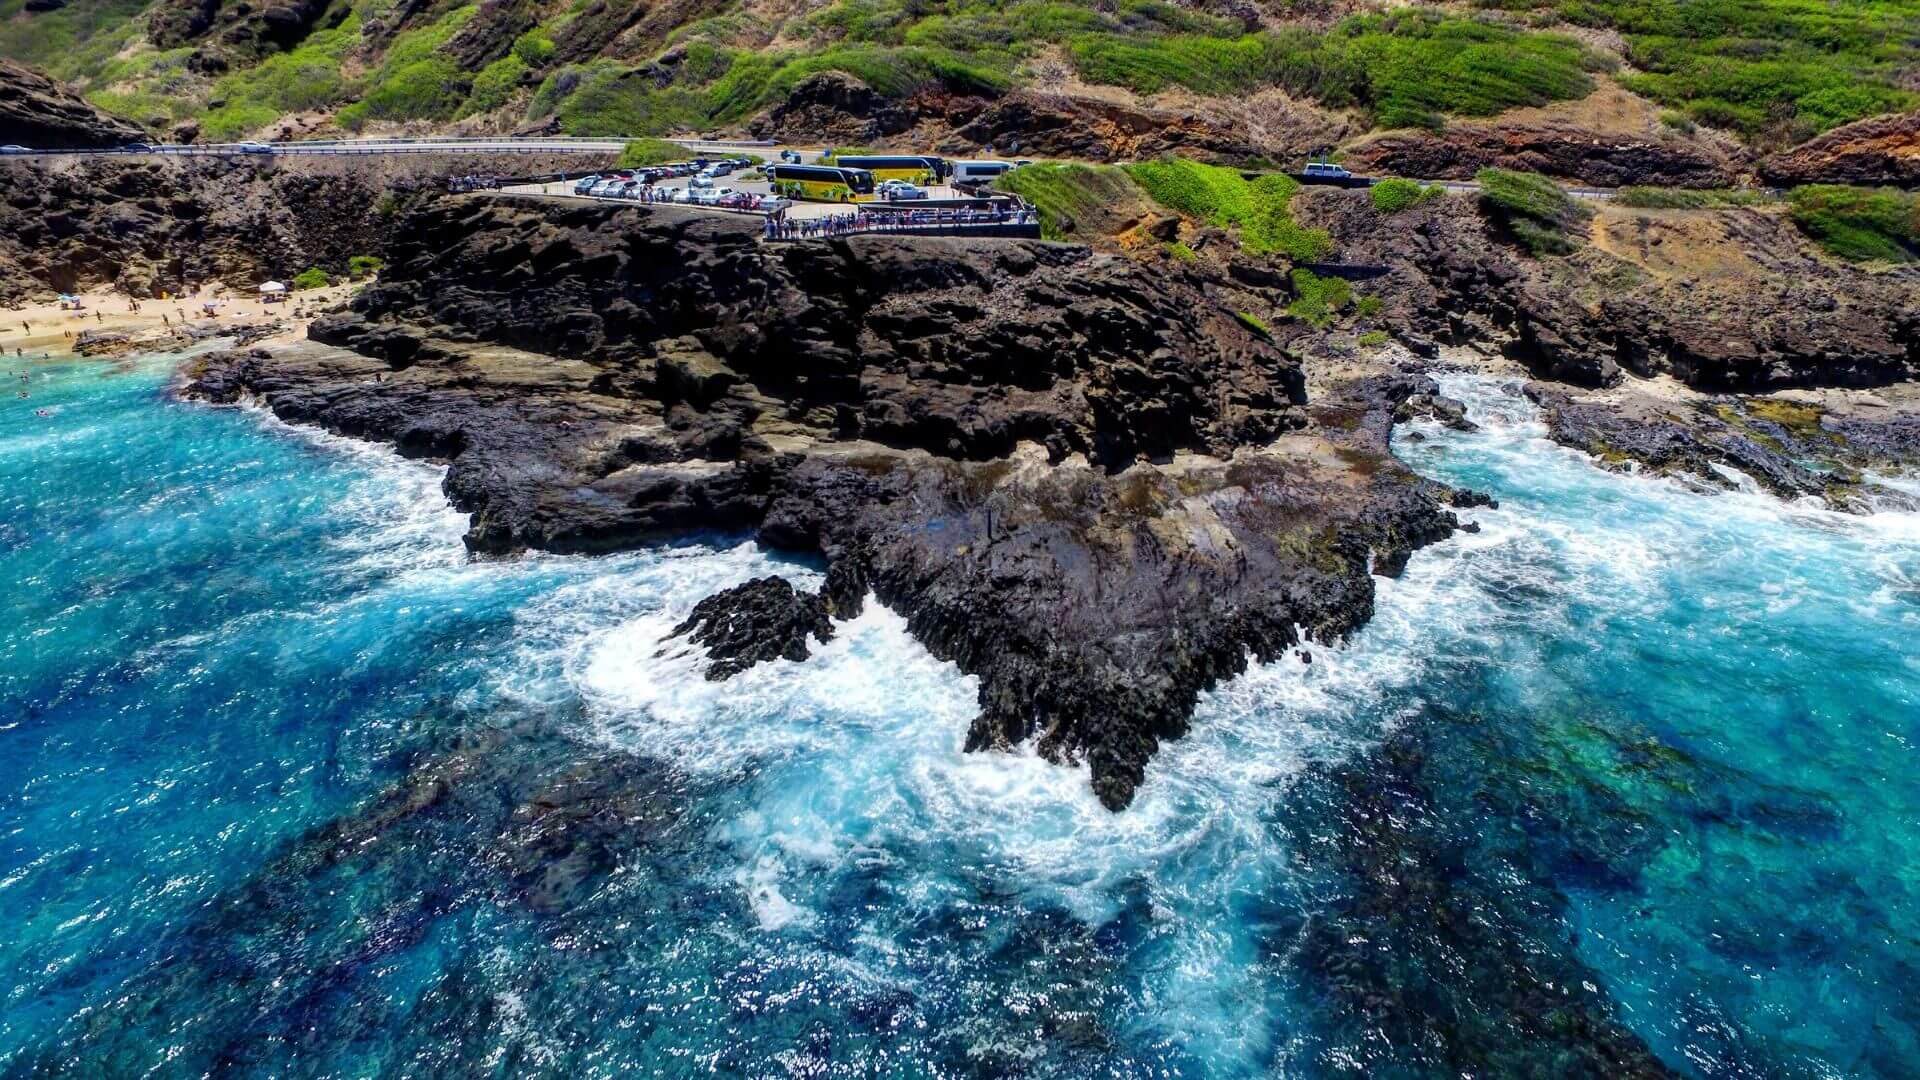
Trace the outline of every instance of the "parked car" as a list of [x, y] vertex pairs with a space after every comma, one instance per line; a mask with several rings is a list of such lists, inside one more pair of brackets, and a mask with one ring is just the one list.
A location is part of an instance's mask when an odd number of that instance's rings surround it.
[[0, 154], [9, 155], [24, 154], [33, 153], [34, 151], [27, 147], [15, 144], [8, 144], [0, 147]]
[[900, 201], [926, 199], [930, 195], [925, 189], [904, 180], [886, 180], [877, 185], [876, 192], [882, 199], [889, 201]]
[[722, 188], [693, 191], [689, 193], [689, 201], [699, 205], [717, 205], [738, 195], [734, 188]]
[[1336, 164], [1323, 162], [1308, 162], [1302, 172], [1302, 176], [1313, 177], [1321, 177], [1331, 179], [1344, 179], [1349, 178], [1353, 175], [1343, 167]]
[[236, 144], [236, 148], [239, 152], [249, 154], [270, 154], [274, 152], [273, 148], [269, 145], [255, 141], [246, 141]]
[[589, 190], [588, 194], [595, 197], [604, 197], [610, 194], [621, 181], [615, 178], [607, 178], [598, 182]]
[[595, 184], [599, 183], [603, 178], [598, 175], [591, 175], [574, 182], [573, 191], [575, 195], [588, 195]]
[[801, 155], [797, 152], [791, 149], [781, 150], [779, 156], [780, 160], [785, 163], [799, 163], [801, 160]]
[[688, 189], [695, 191], [711, 190], [716, 186], [713, 178], [704, 174], [693, 177], [687, 184]]
[[736, 170], [737, 166], [731, 161], [722, 160], [710, 164], [701, 174], [713, 178], [729, 175]]

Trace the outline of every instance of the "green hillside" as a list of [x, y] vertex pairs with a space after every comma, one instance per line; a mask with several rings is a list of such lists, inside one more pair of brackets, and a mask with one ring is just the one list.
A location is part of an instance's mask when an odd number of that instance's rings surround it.
[[1473, 6], [1368, 8], [1298, 21], [1285, 3], [1268, 3], [1257, 18], [1227, 18], [1156, 0], [845, 0], [779, 15], [750, 0], [652, 4], [644, 0], [418, 5], [391, 0], [214, 0], [73, 0], [52, 11], [27, 11], [26, 0], [0, 0], [0, 51], [79, 85], [98, 105], [157, 128], [193, 120], [206, 138], [240, 137], [296, 115], [345, 128], [466, 120], [495, 131], [549, 119], [568, 134], [650, 135], [737, 125], [784, 98], [806, 78], [824, 71], [848, 72], [885, 96], [902, 99], [929, 87], [990, 96], [1033, 82], [1038, 63], [1067, 64], [1080, 81], [1149, 95], [1175, 89], [1224, 100], [1276, 88], [1378, 127], [1442, 127], [1447, 120], [1578, 98], [1607, 78], [1668, 107], [1685, 122], [1720, 128], [1761, 145], [1786, 145], [1859, 117], [1916, 107], [1920, 97], [1908, 89], [1920, 71], [1920, 0], [1483, 0]]

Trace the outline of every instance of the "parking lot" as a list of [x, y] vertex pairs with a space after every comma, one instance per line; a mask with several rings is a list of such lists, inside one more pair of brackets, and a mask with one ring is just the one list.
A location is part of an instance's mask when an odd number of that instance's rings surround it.
[[[715, 180], [712, 192], [717, 197], [727, 193], [762, 200], [773, 198], [770, 186], [757, 168], [747, 168]], [[975, 200], [967, 192], [942, 184], [923, 188], [925, 199], [898, 201], [870, 200], [857, 203], [859, 207], [870, 209], [884, 208], [906, 210], [944, 200]], [[785, 200], [785, 216], [792, 221], [847, 214], [851, 206], [837, 203]], [[653, 185], [653, 201], [686, 202], [690, 191], [691, 177], [675, 177], [658, 180]], [[501, 189], [508, 192], [578, 197], [575, 193], [576, 179], [514, 186]], [[745, 206], [737, 209], [758, 213], [765, 212], [762, 206]]]

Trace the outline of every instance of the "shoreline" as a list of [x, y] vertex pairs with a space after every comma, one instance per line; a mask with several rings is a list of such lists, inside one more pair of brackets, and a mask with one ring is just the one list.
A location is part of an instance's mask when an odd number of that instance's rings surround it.
[[[279, 321], [285, 328], [254, 343], [262, 347], [285, 346], [304, 339], [311, 320], [350, 297], [364, 282], [351, 282], [289, 295], [287, 300], [270, 304], [219, 285], [208, 285], [192, 295], [139, 301], [104, 287], [77, 294], [86, 307], [80, 310], [62, 310], [57, 302], [37, 302], [0, 310], [0, 352], [10, 361], [47, 362], [87, 358], [73, 352], [74, 342], [87, 332], [162, 333], [190, 325], [197, 327]], [[210, 302], [222, 305], [214, 316], [205, 315], [203, 305]]]

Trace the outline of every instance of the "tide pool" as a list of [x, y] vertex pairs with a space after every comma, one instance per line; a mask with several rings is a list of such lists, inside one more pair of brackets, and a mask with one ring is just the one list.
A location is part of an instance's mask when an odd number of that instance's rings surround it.
[[1481, 527], [1417, 554], [1355, 639], [1261, 667], [1206, 696], [1190, 737], [1164, 749], [1128, 812], [1105, 812], [1079, 772], [1025, 756], [962, 754], [975, 681], [929, 656], [876, 604], [802, 664], [778, 661], [714, 684], [667, 631], [702, 597], [766, 572], [817, 585], [820, 572], [727, 537], [605, 558], [468, 559], [434, 467], [232, 409], [171, 402], [165, 358], [37, 369], [31, 397], [0, 413], [0, 920], [0, 1074], [997, 1076], [1572, 1075], [1617, 1055], [1692, 1076], [1903, 1076], [1920, 1057], [1920, 896], [1920, 517], [1858, 517], [1606, 472], [1550, 442], [1511, 385], [1450, 377], [1482, 431], [1409, 426], [1396, 447], [1422, 473], [1496, 494], [1502, 506], [1463, 513]]

